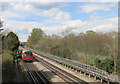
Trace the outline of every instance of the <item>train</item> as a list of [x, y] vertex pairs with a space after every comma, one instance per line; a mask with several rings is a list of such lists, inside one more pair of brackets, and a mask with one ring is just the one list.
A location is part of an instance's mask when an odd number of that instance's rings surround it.
[[19, 46], [18, 51], [17, 52], [20, 58], [24, 61], [29, 61], [29, 62], [33, 61], [33, 53], [29, 50], [27, 50]]

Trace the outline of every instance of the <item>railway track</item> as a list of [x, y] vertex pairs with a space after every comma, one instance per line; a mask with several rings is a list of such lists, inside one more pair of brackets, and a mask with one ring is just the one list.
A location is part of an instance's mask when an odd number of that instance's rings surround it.
[[44, 60], [36, 56], [33, 57], [35, 57], [35, 61], [36, 60], [42, 64], [47, 68], [51, 70], [51, 71], [59, 76], [68, 82], [74, 84], [88, 84], [88, 83], [73, 75], [59, 68]]
[[26, 70], [29, 76], [32, 81], [32, 83], [37, 84], [51, 84], [49, 80], [48, 82], [48, 78], [47, 80], [44, 75], [39, 71], [38, 70], [36, 67], [29, 63], [28, 64], [24, 62], [22, 62], [23, 68], [24, 66], [25, 72]]

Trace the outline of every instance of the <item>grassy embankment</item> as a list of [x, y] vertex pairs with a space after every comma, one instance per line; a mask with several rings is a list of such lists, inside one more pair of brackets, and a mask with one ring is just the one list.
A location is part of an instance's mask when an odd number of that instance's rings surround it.
[[102, 60], [106, 58], [107, 58], [107, 56], [103, 56], [99, 55], [101, 56], [88, 54], [82, 53], [78, 53], [78, 57], [82, 58], [83, 59], [85, 60], [79, 60], [81, 59], [75, 60], [79, 62], [80, 62], [91, 65], [94, 65], [96, 58], [98, 58]]
[[14, 77], [15, 75], [14, 70], [13, 57], [13, 52], [9, 50], [3, 50], [2, 57], [2, 82], [14, 82]]

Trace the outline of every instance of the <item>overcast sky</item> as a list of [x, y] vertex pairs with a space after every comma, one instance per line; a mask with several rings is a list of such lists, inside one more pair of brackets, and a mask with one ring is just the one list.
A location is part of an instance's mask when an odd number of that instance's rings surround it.
[[84, 32], [88, 30], [93, 30], [97, 32], [101, 31], [105, 32], [112, 31], [117, 31], [118, 29], [118, 3], [116, 2], [4, 2], [0, 5], [2, 5], [2, 18], [4, 22], [4, 29], [7, 30], [11, 30], [15, 32], [19, 37], [20, 41], [24, 42], [27, 40], [28, 34], [29, 36], [33, 28], [41, 28], [45, 33], [50, 35], [53, 34], [57, 34], [66, 29], [67, 28], [71, 28], [73, 32], [77, 33]]

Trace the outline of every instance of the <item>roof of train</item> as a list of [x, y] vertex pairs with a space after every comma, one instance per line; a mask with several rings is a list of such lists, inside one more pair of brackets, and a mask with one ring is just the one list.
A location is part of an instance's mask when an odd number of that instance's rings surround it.
[[27, 50], [21, 47], [19, 47], [20, 51], [22, 49], [23, 52], [29, 51], [31, 50]]

